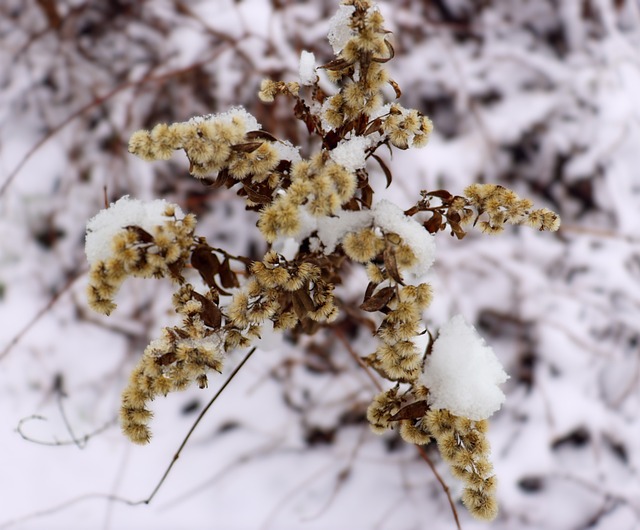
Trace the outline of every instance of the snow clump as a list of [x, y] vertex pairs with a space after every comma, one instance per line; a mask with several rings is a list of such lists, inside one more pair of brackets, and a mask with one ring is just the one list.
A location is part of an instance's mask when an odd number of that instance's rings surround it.
[[263, 129], [261, 125], [254, 116], [241, 106], [234, 106], [225, 112], [192, 117], [187, 123], [194, 125], [207, 121], [216, 121], [222, 124], [233, 124], [239, 121], [244, 127], [245, 131], [255, 131]]
[[433, 264], [435, 260], [436, 247], [434, 235], [428, 233], [422, 225], [410, 217], [406, 216], [401, 208], [387, 200], [382, 200], [373, 207], [375, 224], [385, 232], [398, 234], [406, 245], [410, 247], [417, 259], [416, 264], [408, 271], [415, 279], [419, 279], [426, 274]]
[[355, 11], [355, 6], [340, 5], [335, 15], [330, 20], [330, 28], [328, 34], [328, 40], [333, 49], [335, 55], [339, 54], [348, 42], [355, 34], [350, 26], [350, 21], [351, 17]]
[[304, 86], [312, 86], [316, 82], [317, 76], [315, 70], [315, 57], [313, 53], [303, 50], [301, 54], [299, 65], [299, 72], [300, 84]]
[[366, 161], [366, 149], [368, 146], [368, 140], [363, 136], [354, 136], [346, 140], [343, 140], [333, 149], [329, 153], [332, 160], [352, 172], [365, 167]]
[[174, 206], [176, 218], [183, 218], [184, 214], [180, 208], [162, 199], [145, 202], [135, 199], [131, 199], [127, 196], [123, 196], [116, 202], [111, 204], [109, 208], [101, 210], [98, 214], [88, 221], [86, 229], [85, 252], [90, 264], [100, 261], [105, 261], [111, 257], [113, 252], [110, 244], [117, 233], [129, 226], [138, 226], [152, 235], [155, 227], [162, 225], [167, 221], [166, 211], [168, 206]]
[[498, 386], [509, 378], [492, 350], [479, 335], [474, 327], [468, 324], [461, 315], [457, 315], [441, 328], [438, 337], [433, 344], [432, 353], [427, 356], [421, 381], [429, 390], [429, 403], [433, 409], [445, 409], [457, 416], [465, 417], [475, 421], [486, 419], [500, 408], [506, 397]]

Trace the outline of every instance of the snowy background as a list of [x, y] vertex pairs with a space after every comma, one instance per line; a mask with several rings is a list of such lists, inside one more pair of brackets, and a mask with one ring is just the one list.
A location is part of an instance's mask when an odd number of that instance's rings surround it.
[[[255, 96], [262, 77], [296, 81], [301, 50], [312, 51], [320, 63], [332, 57], [326, 36], [335, 1], [158, 1], [4, 0], [0, 10], [0, 529], [330, 528], [447, 529], [456, 528], [443, 490], [416, 451], [391, 433], [380, 438], [370, 432], [363, 415], [376, 390], [335, 335], [317, 335], [294, 347], [282, 341], [276, 349], [254, 355], [204, 420], [151, 505], [128, 505], [149, 496], [197, 415], [225, 377], [212, 377], [209, 390], [195, 389], [154, 402], [153, 440], [148, 447], [132, 446], [115, 425], [120, 393], [143, 347], [171, 320], [169, 283], [129, 280], [118, 298], [119, 309], [108, 319], [90, 312], [84, 298], [87, 268], [83, 248], [85, 224], [105, 203], [126, 194], [141, 199], [164, 198], [199, 216], [198, 233], [230, 251], [259, 257], [264, 250], [254, 220], [231, 191], [210, 191], [188, 176], [185, 156], [149, 165], [127, 154], [126, 142], [133, 131], [243, 104], [270, 131], [308, 148], [300, 125], [289, 118], [286, 101], [265, 107]], [[502, 513], [490, 525], [473, 521], [461, 506], [458, 512], [464, 529], [640, 529], [640, 36], [640, 4], [635, 0], [434, 0], [427, 2], [400, 1], [380, 4], [397, 53], [388, 66], [403, 91], [402, 104], [423, 111], [433, 119], [436, 130], [427, 148], [384, 155], [396, 179], [384, 196], [404, 208], [416, 202], [419, 190], [445, 188], [456, 194], [475, 181], [500, 183], [562, 215], [563, 227], [555, 235], [516, 227], [495, 238], [473, 233], [460, 242], [440, 233], [432, 281], [436, 295], [426, 323], [434, 330], [458, 312], [477, 327], [512, 377], [503, 387], [508, 399], [489, 427]], [[351, 347], [363, 356], [374, 349], [372, 338], [345, 328]], [[363, 276], [356, 270], [340, 295], [361, 301]], [[432, 446], [427, 450], [454, 492], [460, 492]], [[241, 360], [240, 352], [227, 361], [228, 369]]]

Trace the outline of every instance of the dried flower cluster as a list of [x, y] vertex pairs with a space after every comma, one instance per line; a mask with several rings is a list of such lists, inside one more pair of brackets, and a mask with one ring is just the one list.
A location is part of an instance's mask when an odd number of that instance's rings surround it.
[[195, 381], [201, 389], [207, 386], [207, 372], [211, 370], [221, 372], [224, 347], [224, 335], [211, 320], [207, 310], [214, 306], [217, 296], [216, 291], [210, 291], [203, 296], [195, 292], [190, 284], [184, 284], [174, 296], [173, 301], [176, 312], [183, 316], [183, 327], [164, 328], [160, 338], [151, 342], [144, 351], [142, 358], [131, 374], [129, 384], [123, 393], [120, 417], [123, 430], [132, 441], [138, 443], [147, 443], [152, 435], [147, 424], [153, 415], [147, 407], [148, 402], [158, 396], [185, 389]]
[[540, 230], [556, 231], [559, 227], [560, 220], [558, 215], [545, 208], [531, 211], [532, 203], [529, 199], [522, 199], [514, 192], [500, 185], [486, 184], [473, 184], [465, 189], [465, 195], [469, 198], [469, 203], [475, 207], [479, 215], [487, 214], [489, 220], [484, 220], [479, 223], [480, 229], [486, 233], [495, 234], [503, 231], [505, 223], [516, 224], [524, 224]]
[[492, 520], [497, 514], [498, 509], [495, 497], [496, 481], [492, 465], [488, 458], [490, 450], [485, 434], [488, 427], [487, 420], [474, 421], [463, 417], [455, 416], [445, 410], [431, 410], [424, 416], [423, 421], [426, 427], [436, 440], [441, 456], [449, 465], [454, 476], [463, 481], [465, 485], [462, 501], [470, 512], [481, 519]]
[[[194, 216], [176, 216], [176, 207], [168, 206], [161, 217], [139, 222], [115, 220], [106, 257], [93, 260], [88, 297], [93, 308], [107, 314], [115, 307], [113, 296], [126, 276], [169, 277], [181, 285], [173, 298], [174, 310], [184, 318], [181, 326], [168, 328], [147, 347], [123, 395], [121, 418], [124, 432], [133, 442], [146, 443], [150, 439], [148, 402], [156, 396], [183, 389], [194, 382], [205, 388], [209, 371], [222, 371], [225, 352], [252, 344], [267, 324], [294, 337], [331, 326], [349, 303], [335, 296], [334, 287], [343, 281], [345, 260], [365, 267], [369, 281], [360, 308], [349, 307], [341, 318], [349, 319], [360, 310], [372, 314], [353, 323], [372, 322], [379, 345], [363, 362], [392, 386], [375, 397], [366, 415], [375, 433], [395, 428], [408, 443], [424, 444], [435, 438], [443, 458], [466, 485], [463, 501], [473, 515], [490, 520], [497, 512], [486, 433], [487, 418], [502, 402], [493, 395], [471, 412], [457, 402], [449, 375], [430, 386], [425, 375], [434, 343], [440, 360], [456, 345], [441, 337], [434, 341], [424, 324], [423, 313], [432, 300], [432, 288], [423, 279], [435, 259], [435, 234], [447, 227], [460, 239], [465, 236], [465, 225], [478, 223], [482, 232], [497, 233], [507, 224], [527, 224], [541, 230], [557, 230], [559, 217], [549, 210], [532, 210], [531, 202], [500, 186], [482, 184], [470, 185], [460, 197], [443, 190], [423, 191], [415, 206], [405, 211], [386, 200], [375, 201], [366, 163], [375, 161], [391, 185], [392, 173], [375, 151], [382, 146], [404, 149], [426, 145], [432, 129], [431, 121], [419, 112], [384, 100], [383, 86], [391, 85], [398, 99], [402, 92], [383, 67], [395, 55], [379, 11], [367, 0], [345, 0], [334, 17], [329, 37], [337, 58], [317, 68], [312, 54], [302, 53], [299, 83], [264, 80], [259, 96], [266, 103], [281, 95], [294, 101], [294, 114], [319, 141], [320, 151], [303, 160], [297, 148], [265, 132], [254, 118], [242, 108], [133, 133], [128, 150], [146, 160], [165, 160], [176, 150], [184, 150], [190, 162], [190, 172], [210, 187], [236, 187], [247, 208], [259, 212], [258, 227], [269, 248], [261, 261], [253, 261], [210, 246], [204, 237], [196, 236]], [[479, 351], [494, 386], [506, 378], [493, 354], [465, 323], [457, 322], [472, 355]], [[321, 70], [337, 87], [334, 94], [325, 94], [318, 83]], [[431, 338], [426, 353], [417, 340], [426, 334]], [[89, 223], [88, 248], [96, 223]], [[452, 403], [457, 415], [438, 404]], [[106, 212], [117, 210], [119, 202]]]
[[163, 201], [156, 201], [150, 209], [153, 219], [145, 219], [145, 223], [140, 223], [140, 217], [144, 215], [145, 206], [136, 201], [129, 201], [123, 197], [112, 209], [101, 212], [87, 224], [87, 255], [91, 265], [89, 276], [88, 301], [93, 310], [108, 315], [115, 309], [114, 297], [127, 276], [134, 276], [146, 278], [161, 278], [167, 276], [178, 282], [183, 281], [180, 272], [189, 258], [196, 224], [195, 216], [191, 214], [184, 216], [176, 205], [168, 204]]

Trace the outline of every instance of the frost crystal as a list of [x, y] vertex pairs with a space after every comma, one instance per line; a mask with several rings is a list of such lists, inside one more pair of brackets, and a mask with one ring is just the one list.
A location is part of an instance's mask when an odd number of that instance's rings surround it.
[[[85, 245], [85, 253], [90, 264], [99, 261], [107, 260], [112, 254], [111, 243], [116, 233], [128, 226], [138, 226], [148, 232], [153, 233], [154, 227], [163, 224], [167, 219], [165, 212], [169, 203], [163, 199], [145, 202], [135, 199], [131, 199], [127, 196], [123, 196], [116, 203], [112, 203], [108, 209], [103, 209], [87, 223], [87, 229]], [[183, 218], [184, 214], [179, 208], [175, 206], [175, 215], [179, 218]]]
[[509, 378], [492, 350], [478, 334], [474, 327], [468, 324], [461, 315], [457, 315], [441, 328], [438, 337], [434, 343], [431, 355], [427, 356], [421, 382], [430, 389], [429, 402], [433, 409], [445, 409], [456, 415], [479, 421], [487, 418], [497, 411], [506, 398], [498, 386]]
[[355, 7], [353, 6], [340, 5], [335, 15], [330, 20], [330, 28], [328, 34], [328, 39], [336, 55], [339, 54], [349, 40], [354, 34], [349, 24], [351, 17], [355, 11]]

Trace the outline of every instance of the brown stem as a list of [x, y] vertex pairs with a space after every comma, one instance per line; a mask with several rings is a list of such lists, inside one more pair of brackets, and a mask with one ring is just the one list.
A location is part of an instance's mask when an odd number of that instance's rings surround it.
[[416, 445], [417, 450], [422, 458], [428, 465], [436, 478], [441, 485], [446, 495], [452, 511], [458, 530], [462, 530], [457, 510], [454, 502], [451, 496], [449, 488], [446, 483], [442, 477], [438, 472], [433, 463], [422, 446]]

